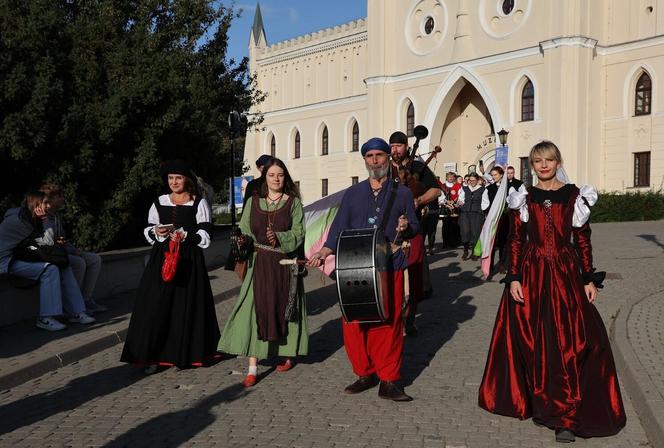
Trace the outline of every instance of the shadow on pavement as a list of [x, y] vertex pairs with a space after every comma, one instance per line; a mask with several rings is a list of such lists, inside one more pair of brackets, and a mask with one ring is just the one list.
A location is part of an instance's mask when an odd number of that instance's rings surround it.
[[177, 411], [163, 414], [153, 418], [141, 424], [102, 446], [105, 447], [129, 447], [136, 446], [177, 447], [182, 446], [192, 438], [215, 422], [217, 418], [211, 411], [212, 408], [222, 403], [234, 401], [248, 395], [251, 391], [244, 388], [242, 384], [238, 383], [225, 388], [214, 394], [200, 400], [193, 406]]
[[[36, 328], [35, 324], [36, 318], [24, 321], [8, 326], [0, 328], [0, 359], [7, 358], [33, 352], [48, 343], [89, 332], [104, 333], [100, 329], [128, 319], [133, 306], [135, 291], [120, 294], [109, 300], [99, 302], [110, 307], [108, 311], [95, 315], [97, 322], [90, 325], [69, 324], [67, 329], [55, 332], [46, 331]], [[21, 339], [18, 344], [16, 338]]]
[[636, 236], [639, 237], [658, 246], [664, 250], [664, 243], [660, 242], [658, 239], [656, 235], [650, 234], [641, 234]]
[[122, 365], [103, 370], [71, 381], [62, 388], [28, 396], [0, 407], [0, 434], [11, 432], [21, 427], [28, 426], [62, 412], [73, 410], [92, 400], [118, 391], [146, 377], [141, 370], [132, 368], [126, 365]]
[[402, 379], [404, 386], [411, 385], [414, 381], [428, 366], [430, 362], [439, 350], [451, 339], [461, 323], [469, 320], [474, 316], [477, 306], [470, 304], [473, 297], [468, 295], [462, 295], [465, 290], [482, 284], [481, 280], [465, 272], [450, 279], [450, 274], [459, 274], [462, 270], [458, 262], [451, 262], [446, 266], [431, 270], [431, 275], [434, 291], [433, 297], [420, 303], [417, 311], [422, 314], [416, 318], [416, 324], [420, 330], [416, 337], [407, 337], [404, 342], [404, 355], [402, 363]]

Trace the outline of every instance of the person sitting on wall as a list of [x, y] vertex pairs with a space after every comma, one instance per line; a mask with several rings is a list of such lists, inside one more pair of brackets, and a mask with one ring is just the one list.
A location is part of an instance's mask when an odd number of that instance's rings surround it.
[[50, 231], [45, 231], [43, 225], [49, 206], [44, 193], [37, 191], [31, 191], [26, 195], [24, 203], [21, 207], [9, 209], [0, 225], [0, 273], [4, 273], [38, 282], [40, 287], [40, 304], [39, 317], [36, 323], [36, 327], [49, 331], [64, 330], [67, 326], [55, 318], [63, 314], [63, 308], [67, 313], [69, 322], [74, 323], [89, 324], [95, 322], [94, 318], [86, 314], [84, 301], [71, 268], [67, 266], [59, 267], [51, 262], [41, 261], [26, 261], [21, 254], [21, 247], [29, 242], [35, 252], [37, 246], [50, 246], [56, 244]]
[[43, 226], [47, 229], [52, 229], [54, 239], [66, 249], [68, 254], [69, 262], [82, 294], [85, 301], [86, 310], [91, 313], [107, 311], [107, 307], [96, 302], [92, 297], [93, 292], [101, 269], [101, 257], [96, 253], [79, 250], [74, 244], [67, 240], [62, 220], [58, 213], [65, 204], [65, 197], [63, 192], [60, 187], [54, 184], [45, 184], [39, 189], [45, 194], [50, 207]]

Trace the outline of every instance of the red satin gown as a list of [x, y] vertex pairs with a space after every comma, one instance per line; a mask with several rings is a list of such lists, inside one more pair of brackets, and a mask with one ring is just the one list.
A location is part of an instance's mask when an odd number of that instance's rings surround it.
[[[531, 187], [526, 198], [529, 214], [528, 223], [521, 222], [519, 210], [510, 210], [510, 233], [507, 247], [510, 259], [508, 286], [503, 294], [497, 315], [482, 382], [479, 391], [479, 406], [492, 413], [524, 419], [532, 417], [534, 421], [552, 429], [567, 428], [582, 437], [608, 436], [618, 433], [625, 425], [626, 419], [612, 353], [606, 330], [597, 309], [585, 297], [584, 283], [600, 283], [604, 276], [594, 273], [592, 262], [591, 232], [587, 221], [580, 229], [572, 226], [574, 206], [580, 190], [574, 185], [568, 184], [556, 191], [546, 191]], [[516, 303], [510, 296], [509, 284], [510, 280], [521, 280], [525, 304]]]

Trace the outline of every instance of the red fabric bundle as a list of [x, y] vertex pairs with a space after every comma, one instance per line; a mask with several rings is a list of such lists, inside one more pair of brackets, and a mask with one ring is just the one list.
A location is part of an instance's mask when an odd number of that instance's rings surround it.
[[178, 262], [179, 262], [180, 256], [179, 249], [180, 251], [180, 243], [181, 239], [178, 233], [177, 238], [169, 240], [169, 250], [164, 253], [164, 258], [162, 266], [162, 278], [164, 282], [169, 282], [173, 280], [176, 274]]

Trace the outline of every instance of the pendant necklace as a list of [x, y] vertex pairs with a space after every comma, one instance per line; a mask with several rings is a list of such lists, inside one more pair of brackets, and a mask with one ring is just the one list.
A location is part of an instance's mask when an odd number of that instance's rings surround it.
[[278, 197], [274, 199], [270, 198], [269, 191], [267, 197], [265, 198], [267, 210], [268, 230], [272, 230], [273, 226], [273, 215], [277, 212], [277, 207], [284, 195], [284, 192], [281, 192]]

